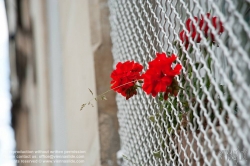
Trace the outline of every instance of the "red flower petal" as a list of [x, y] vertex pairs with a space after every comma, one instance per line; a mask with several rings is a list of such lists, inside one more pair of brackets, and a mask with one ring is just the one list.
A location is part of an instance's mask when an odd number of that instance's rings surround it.
[[136, 95], [137, 94], [135, 85], [137, 81], [137, 80], [142, 79], [142, 77], [140, 73], [142, 71], [143, 67], [142, 65], [133, 61], [127, 61], [123, 63], [121, 62], [120, 62], [116, 65], [116, 69], [111, 73], [111, 77], [112, 79], [110, 83], [111, 83], [111, 89], [112, 89], [117, 92], [126, 97], [126, 99], [128, 99], [134, 95]]
[[165, 53], [157, 53], [156, 56], [156, 58], [150, 62], [149, 63], [149, 68], [142, 76], [144, 80], [144, 84], [143, 84], [142, 88], [147, 94], [151, 94], [155, 97], [159, 92], [165, 92], [168, 86], [170, 86], [172, 83], [173, 78], [180, 73], [181, 67], [180, 63], [179, 65], [178, 63], [173, 69], [172, 67], [173, 63], [177, 58], [177, 56], [173, 54], [169, 57], [167, 57]]

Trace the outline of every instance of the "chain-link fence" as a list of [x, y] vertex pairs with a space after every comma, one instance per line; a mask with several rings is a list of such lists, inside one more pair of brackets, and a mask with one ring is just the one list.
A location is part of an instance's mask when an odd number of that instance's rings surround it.
[[250, 1], [238, 0], [192, 0], [188, 1], [182, 0], [109, 0], [110, 18], [112, 30], [111, 35], [113, 46], [114, 66], [119, 62], [130, 60], [138, 62], [144, 66], [144, 72], [148, 67], [148, 62], [154, 59], [157, 52], [164, 52], [169, 55], [173, 53], [178, 56], [178, 62], [183, 66], [181, 74], [177, 77], [178, 85], [182, 88], [176, 97], [170, 97], [166, 100], [162, 100], [160, 95], [155, 98], [146, 94], [141, 90], [134, 96], [128, 100], [117, 94], [117, 102], [119, 111], [118, 116], [120, 126], [121, 152], [124, 156], [122, 166], [135, 165], [147, 166], [156, 165], [240, 165], [250, 165], [250, 127], [250, 21]]

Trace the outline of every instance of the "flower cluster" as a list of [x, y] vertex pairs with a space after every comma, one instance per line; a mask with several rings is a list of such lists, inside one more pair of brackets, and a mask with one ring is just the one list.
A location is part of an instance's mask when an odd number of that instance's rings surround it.
[[136, 82], [140, 80], [142, 77], [140, 73], [142, 71], [143, 67], [142, 65], [133, 61], [127, 61], [123, 63], [119, 62], [116, 66], [116, 68], [111, 74], [111, 78], [113, 79], [111, 82], [111, 89], [112, 89], [119, 93], [128, 99], [137, 93], [136, 88], [137, 90]]
[[[186, 67], [187, 74], [178, 82], [175, 77], [181, 74], [182, 65], [176, 62], [177, 58], [176, 54], [168, 55], [164, 53], [156, 53], [156, 57], [152, 61], [148, 62], [148, 68], [144, 72], [142, 65], [134, 61], [119, 62], [111, 74], [111, 89], [94, 98], [96, 100], [100, 99], [103, 100], [107, 100], [105, 94], [111, 90], [113, 90], [125, 97], [127, 100], [133, 96], [138, 94], [138, 88], [140, 88], [148, 95], [155, 97], [158, 95], [160, 101], [165, 100], [172, 96], [171, 102], [162, 102], [164, 108], [171, 112], [173, 106], [177, 111], [180, 107], [182, 110], [178, 115], [178, 121], [189, 119], [193, 123], [195, 124], [192, 113], [189, 114], [190, 106], [197, 105], [197, 109], [200, 110], [200, 104], [196, 100], [197, 94], [200, 99], [203, 95], [202, 82], [205, 84], [208, 90], [210, 86], [210, 81], [207, 72], [201, 83], [201, 81], [194, 77], [193, 76], [193, 69], [199, 70], [204, 64], [197, 62], [193, 65], [188, 63], [187, 55], [192, 53], [192, 49], [187, 53], [180, 50], [180, 46], [176, 40], [173, 44], [179, 52], [178, 56], [182, 62]], [[190, 48], [190, 40], [199, 43], [203, 40], [201, 36], [205, 36], [212, 44], [208, 46], [212, 47], [215, 42], [215, 35], [219, 35], [225, 31], [222, 23], [218, 17], [212, 16], [209, 12], [199, 18], [197, 17], [192, 17], [195, 19], [187, 19], [185, 23], [186, 31], [182, 30], [180, 33], [180, 38], [186, 49]], [[204, 49], [202, 57], [206, 57], [207, 66], [212, 73], [212, 60], [206, 48], [200, 47], [201, 50]], [[90, 103], [93, 99], [82, 105], [81, 109], [87, 105], [94, 105]], [[196, 89], [198, 86], [198, 94], [193, 92], [193, 86], [194, 84]], [[179, 87], [179, 83], [185, 86], [185, 89]], [[177, 122], [175, 115], [170, 118]], [[151, 121], [155, 120], [154, 116], [150, 116]], [[186, 83], [186, 77], [191, 79]], [[179, 126], [175, 122], [174, 127]], [[93, 92], [89, 89], [90, 92], [93, 96]], [[220, 110], [224, 108], [221, 105]], [[164, 119], [169, 119], [165, 117]]]
[[165, 93], [164, 95], [164, 99], [167, 100], [169, 94], [175, 96], [178, 94], [178, 82], [173, 78], [177, 75], [179, 75], [182, 67], [180, 64], [176, 64], [173, 68], [174, 63], [178, 57], [173, 54], [169, 57], [164, 53], [157, 53], [156, 58], [149, 63], [149, 67], [144, 74], [140, 74], [143, 68], [140, 64], [133, 61], [127, 61], [123, 63], [119, 62], [116, 67], [116, 68], [111, 74], [112, 81], [111, 82], [111, 89], [119, 93], [128, 99], [133, 96], [137, 94], [137, 89], [139, 86], [135, 83], [143, 83], [142, 90], [146, 92], [146, 94], [150, 94], [154, 97], [161, 92]]
[[149, 62], [149, 68], [142, 77], [143, 77], [144, 81], [143, 87], [142, 87], [144, 91], [148, 94], [152, 94], [153, 98], [154, 97], [160, 92], [164, 92], [168, 93], [167, 91], [169, 86], [171, 85], [175, 76], [180, 74], [180, 71], [182, 67], [180, 64], [177, 64], [173, 69], [172, 66], [173, 62], [175, 61], [177, 57], [173, 54], [169, 57], [168, 56], [167, 58], [165, 53], [158, 53], [157, 52], [156, 57], [153, 61]]
[[207, 15], [201, 15], [201, 18], [194, 17], [194, 19], [198, 27], [196, 27], [194, 23], [190, 18], [186, 20], [186, 21], [185, 25], [188, 32], [187, 34], [183, 29], [180, 33], [180, 38], [186, 49], [188, 48], [190, 42], [188, 38], [188, 36], [190, 36], [192, 40], [198, 43], [201, 41], [201, 36], [199, 32], [197, 31], [198, 29], [202, 32], [203, 32], [205, 37], [208, 38], [210, 37], [212, 42], [215, 42], [215, 35], [212, 31], [207, 20], [210, 22], [217, 32], [217, 34], [221, 34], [224, 30], [223, 24], [222, 23], [218, 17], [212, 17], [210, 13], [205, 14]]
[[214, 27], [218, 34], [222, 34], [220, 33], [224, 32], [224, 28], [222, 23], [219, 18], [214, 16], [213, 18], [210, 13], [207, 13], [204, 17], [202, 14], [202, 19], [200, 21], [199, 26], [203, 31], [206, 38], [211, 37], [211, 39], [214, 43], [215, 41], [214, 35], [208, 25], [208, 23], [205, 18], [208, 18], [206, 19], [211, 20], [212, 26]]

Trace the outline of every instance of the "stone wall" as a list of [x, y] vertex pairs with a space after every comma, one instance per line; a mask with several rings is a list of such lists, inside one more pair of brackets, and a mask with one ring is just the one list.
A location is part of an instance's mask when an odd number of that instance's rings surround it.
[[[110, 35], [109, 10], [107, 0], [89, 0], [90, 9], [92, 45], [94, 55], [95, 69], [97, 94], [100, 94], [110, 89], [110, 75], [113, 69], [113, 59], [111, 51], [112, 45]], [[108, 100], [106, 101], [99, 100], [98, 103], [99, 130], [100, 136], [101, 160], [102, 166], [117, 166], [116, 154], [120, 147], [118, 131], [117, 109], [115, 97], [116, 94], [112, 91], [108, 93], [107, 92], [106, 96]]]
[[17, 143], [17, 150], [24, 149], [30, 149], [35, 148], [36, 141], [35, 135], [31, 133], [36, 131], [36, 125], [31, 126], [30, 124], [33, 122], [34, 115], [32, 111], [36, 108], [35, 94], [36, 84], [36, 66], [34, 54], [34, 47], [33, 34], [30, 16], [29, 4], [29, 0], [17, 1], [11, 0], [9, 1], [5, 1], [8, 20], [9, 22], [9, 43], [10, 63], [11, 73], [10, 77], [11, 81], [12, 106], [11, 110], [12, 114], [12, 125], [15, 131], [15, 135]]
[[[8, 19], [10, 42], [11, 91], [12, 97], [12, 124], [15, 131], [15, 135], [17, 144], [17, 150], [28, 150], [26, 149], [41, 150], [63, 148], [62, 150], [86, 150], [86, 161], [85, 165], [92, 166], [100, 165], [105, 166], [116, 166], [116, 153], [119, 149], [118, 123], [116, 114], [117, 110], [114, 92], [110, 92], [106, 95], [107, 101], [99, 101], [93, 103], [95, 107], [89, 107], [81, 112], [79, 110], [82, 103], [93, 97], [88, 91], [88, 87], [96, 94], [100, 94], [109, 89], [110, 89], [110, 74], [112, 70], [113, 62], [111, 51], [111, 47], [109, 17], [108, 5], [106, 0], [73, 1], [69, 0], [5, 0]], [[60, 74], [61, 82], [57, 79]]]

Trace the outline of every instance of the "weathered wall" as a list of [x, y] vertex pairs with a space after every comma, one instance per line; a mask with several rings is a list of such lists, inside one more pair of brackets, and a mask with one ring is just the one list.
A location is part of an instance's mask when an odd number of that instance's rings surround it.
[[113, 63], [111, 52], [110, 29], [108, 17], [109, 17], [108, 5], [106, 0], [80, 1], [82, 0], [66, 0], [62, 1], [58, 0], [6, 0], [7, 8], [8, 21], [10, 32], [10, 50], [12, 101], [13, 101], [12, 112], [12, 121], [15, 131], [18, 150], [30, 149], [37, 150], [55, 149], [56, 150], [86, 150], [85, 161], [85, 166], [116, 166], [116, 153], [119, 149], [118, 124], [116, 114], [117, 111], [114, 92], [110, 92], [106, 95], [109, 101], [93, 101], [94, 107], [85, 107], [83, 111], [79, 110], [81, 105], [93, 97], [88, 90], [89, 87], [96, 95], [110, 89], [110, 75]]
[[46, 12], [46, 1], [36, 0], [31, 0], [29, 6], [30, 4], [30, 17], [32, 21], [33, 34], [34, 42], [34, 52], [36, 68], [36, 88], [37, 86], [36, 93], [36, 109], [37, 115], [36, 120], [38, 132], [37, 140], [38, 141], [37, 148], [42, 149], [51, 149], [51, 115], [50, 111], [49, 82], [48, 78], [49, 74], [49, 69], [48, 60], [49, 62], [48, 47], [47, 23]]
[[[110, 35], [109, 12], [107, 0], [89, 0], [90, 9], [91, 31], [91, 38], [94, 55], [97, 94], [100, 94], [110, 89], [110, 75], [113, 69], [113, 59], [111, 51], [112, 44], [111, 43]], [[117, 166], [116, 154], [120, 147], [118, 131], [117, 109], [115, 97], [115, 93], [112, 91], [108, 93], [107, 92], [106, 96], [108, 100], [106, 101], [99, 100], [98, 103], [99, 130], [100, 138], [101, 158], [101, 162], [102, 166]]]
[[86, 150], [85, 161], [85, 166], [96, 166], [100, 165], [100, 155], [98, 125], [98, 118], [96, 101], [93, 100], [94, 107], [87, 106], [80, 112], [80, 105], [94, 97], [88, 90], [89, 87], [96, 95], [95, 85], [95, 81], [94, 60], [91, 47], [90, 25], [88, 1], [82, 1], [78, 0], [74, 1], [70, 0], [65, 0], [63, 1], [59, 1], [60, 22], [61, 34], [61, 41], [63, 70], [64, 76], [63, 80], [65, 97], [65, 108], [67, 120], [67, 148], [72, 150], [77, 149]]
[[33, 149], [37, 148], [37, 141], [38, 135], [31, 134], [37, 132], [37, 125], [35, 124], [31, 126], [30, 124], [35, 122], [38, 117], [34, 111], [32, 111], [36, 109], [36, 70], [36, 66], [34, 54], [34, 44], [32, 27], [30, 15], [29, 0], [18, 1], [10, 0], [11, 1], [6, 1], [6, 5], [8, 20], [11, 20], [8, 25], [9, 29], [10, 59], [11, 77], [10, 75], [11, 81], [12, 107], [11, 109], [12, 115], [12, 125], [15, 130], [15, 135], [17, 142], [17, 149]]

